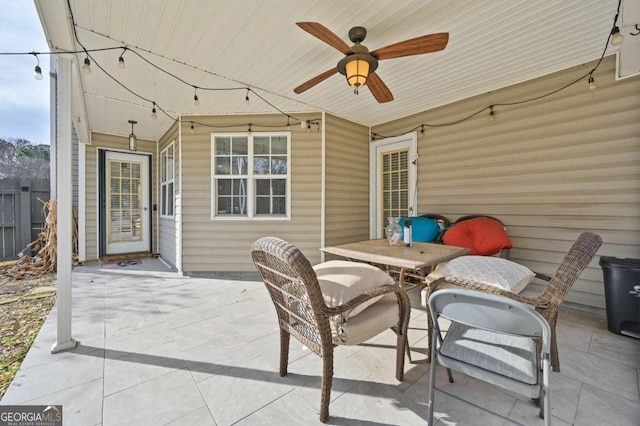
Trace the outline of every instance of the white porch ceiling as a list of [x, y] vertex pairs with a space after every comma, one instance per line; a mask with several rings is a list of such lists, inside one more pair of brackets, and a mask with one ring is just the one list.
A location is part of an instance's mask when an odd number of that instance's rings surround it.
[[[461, 0], [353, 1], [331, 0], [313, 1], [293, 0], [69, 0], [75, 21], [78, 39], [88, 50], [124, 46], [134, 49], [154, 64], [199, 87], [250, 87], [276, 107], [294, 116], [301, 112], [322, 110], [368, 126], [374, 125], [511, 85], [596, 59], [602, 54], [616, 12], [617, 0], [555, 0], [537, 1]], [[173, 116], [195, 114], [241, 114], [278, 112], [271, 106], [252, 95], [249, 107], [245, 102], [245, 91], [198, 91], [199, 107], [193, 105], [193, 89], [148, 64], [131, 52], [125, 52], [126, 69], [118, 68], [119, 50], [93, 52], [92, 75], [80, 74], [90, 131], [124, 135], [130, 132], [129, 119], [138, 120], [135, 130], [138, 138], [158, 140], [173, 122], [158, 110], [158, 121], [150, 120], [151, 104], [130, 93], [98, 68], [98, 64], [123, 85], [140, 95], [155, 102]], [[341, 75], [337, 74], [300, 95], [292, 93], [294, 87], [334, 66], [343, 57], [341, 53], [300, 29], [295, 23], [301, 21], [320, 22], [349, 44], [347, 33], [352, 26], [365, 26], [368, 32], [364, 44], [371, 50], [425, 34], [449, 32], [449, 45], [441, 52], [381, 61], [377, 72], [393, 93], [395, 101], [379, 105], [365, 87], [357, 97]], [[67, 0], [35, 0], [50, 47], [54, 50], [80, 50], [80, 45], [73, 39], [67, 14]], [[77, 61], [81, 66], [85, 55], [77, 54]], [[609, 47], [607, 53], [615, 52], [617, 48]]]

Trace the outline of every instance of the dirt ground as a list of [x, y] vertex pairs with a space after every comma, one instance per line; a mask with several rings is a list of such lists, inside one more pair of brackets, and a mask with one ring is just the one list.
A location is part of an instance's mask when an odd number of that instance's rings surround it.
[[27, 276], [23, 279], [16, 280], [5, 275], [0, 276], [0, 401], [5, 393], [19, 368], [23, 359], [38, 333], [43, 323], [55, 302], [56, 294], [56, 273], [49, 273], [41, 276]]

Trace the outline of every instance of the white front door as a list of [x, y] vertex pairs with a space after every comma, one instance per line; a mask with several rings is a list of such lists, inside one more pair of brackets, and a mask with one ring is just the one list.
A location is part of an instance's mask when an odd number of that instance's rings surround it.
[[105, 159], [106, 195], [106, 254], [110, 255], [117, 254], [150, 251], [150, 220], [149, 209], [150, 205], [149, 176], [149, 157], [145, 155], [108, 151]]
[[384, 238], [384, 229], [388, 223], [388, 217], [405, 217], [417, 214], [417, 199], [416, 186], [417, 172], [416, 168], [417, 150], [417, 137], [415, 132], [400, 136], [383, 139], [374, 142], [371, 150], [370, 159], [371, 168], [370, 185], [371, 189], [370, 221], [371, 225], [370, 230], [371, 238]]

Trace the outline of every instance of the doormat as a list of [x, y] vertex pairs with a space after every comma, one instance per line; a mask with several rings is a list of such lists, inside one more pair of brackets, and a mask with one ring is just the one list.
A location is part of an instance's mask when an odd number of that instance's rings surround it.
[[137, 259], [125, 259], [127, 260], [112, 261], [107, 263], [103, 263], [101, 264], [101, 268], [109, 269], [118, 268], [123, 268], [129, 266], [138, 265], [142, 263], [141, 260]]

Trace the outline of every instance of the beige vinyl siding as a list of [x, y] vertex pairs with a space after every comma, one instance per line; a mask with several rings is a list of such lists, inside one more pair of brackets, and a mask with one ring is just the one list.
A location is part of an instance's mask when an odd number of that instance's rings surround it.
[[[85, 239], [86, 247], [86, 261], [98, 260], [98, 154], [98, 149], [110, 149], [128, 152], [128, 138], [98, 133], [92, 133], [92, 145], [85, 145], [86, 155], [85, 180], [86, 200], [86, 215], [85, 219], [86, 229]], [[152, 193], [152, 205], [157, 203], [157, 185], [155, 181], [157, 175], [156, 156], [156, 141], [138, 139], [138, 153], [151, 155], [150, 163], [152, 179], [150, 186]], [[152, 220], [152, 252], [157, 252], [157, 220]]]
[[368, 239], [369, 235], [369, 128], [331, 115], [326, 114], [325, 119], [326, 144], [325, 195], [325, 246], [330, 246], [355, 241]]
[[[315, 264], [320, 261], [321, 223], [321, 133], [314, 129], [309, 133], [298, 124], [291, 126], [291, 219], [273, 220], [246, 219], [232, 220], [211, 220], [211, 133], [247, 132], [247, 123], [252, 123], [252, 131], [286, 132], [286, 117], [278, 115], [184, 117], [184, 123], [193, 120], [211, 126], [221, 126], [217, 128], [194, 124], [194, 134], [190, 133], [188, 124], [183, 125], [181, 137], [182, 143], [182, 221], [183, 233], [182, 264], [184, 273], [231, 271], [255, 271], [250, 255], [251, 244], [260, 237], [270, 235], [277, 236], [293, 243]], [[293, 114], [302, 120], [317, 119], [321, 113], [311, 115]], [[261, 124], [280, 127], [260, 127]]]
[[[636, 77], [614, 82], [614, 57], [607, 57], [594, 75], [598, 88], [595, 92], [588, 91], [586, 78], [565, 90], [535, 102], [495, 108], [496, 118], [492, 124], [488, 120], [488, 110], [462, 123], [446, 127], [426, 128], [424, 136], [418, 139], [418, 193], [419, 213], [440, 213], [453, 220], [465, 214], [487, 214], [495, 216], [504, 222], [514, 245], [510, 258], [539, 272], [552, 273], [577, 236], [586, 229], [602, 235], [604, 245], [571, 291], [568, 301], [600, 308], [604, 307], [602, 271], [598, 263], [600, 255], [640, 258], [640, 78]], [[444, 123], [459, 120], [488, 105], [531, 98], [553, 91], [587, 73], [596, 63], [590, 63], [531, 81], [374, 127], [372, 132], [387, 135], [402, 133], [424, 123]], [[543, 283], [535, 280], [532, 290], [541, 290]]]
[[158, 196], [156, 217], [158, 218], [159, 227], [158, 238], [158, 253], [163, 260], [175, 267], [177, 264], [177, 247], [179, 235], [177, 233], [177, 229], [176, 224], [179, 220], [179, 180], [180, 173], [179, 152], [178, 124], [176, 122], [159, 141], [157, 164], [158, 175], [157, 178], [157, 186], [160, 187], [161, 182], [160, 169], [161, 153], [170, 143], [174, 143], [175, 172], [174, 177], [174, 189], [176, 200], [176, 204], [173, 218], [164, 217], [160, 217], [161, 205], [160, 195]]

